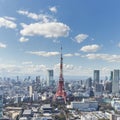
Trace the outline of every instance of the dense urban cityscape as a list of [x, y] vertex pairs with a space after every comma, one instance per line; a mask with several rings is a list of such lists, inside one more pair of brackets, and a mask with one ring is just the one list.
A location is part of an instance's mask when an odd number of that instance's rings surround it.
[[53, 0], [0, 0], [0, 120], [120, 120], [120, 32], [120, 0]]
[[63, 63], [62, 48], [61, 46], [60, 68], [60, 74], [58, 82], [54, 80], [54, 71], [49, 69], [48, 71], [47, 69], [47, 76], [45, 80], [41, 80], [40, 76], [36, 76], [36, 78], [32, 80], [30, 76], [24, 79], [20, 79], [17, 75], [16, 79], [6, 78], [0, 78], [0, 92], [1, 90], [0, 99], [0, 115], [2, 120], [119, 120], [120, 118], [120, 101], [119, 88], [120, 70], [116, 70], [116, 69], [110, 72], [110, 77], [103, 80], [100, 79], [100, 70], [94, 70], [93, 73], [93, 78], [89, 78], [85, 80], [77, 80], [64, 81], [63, 72]]

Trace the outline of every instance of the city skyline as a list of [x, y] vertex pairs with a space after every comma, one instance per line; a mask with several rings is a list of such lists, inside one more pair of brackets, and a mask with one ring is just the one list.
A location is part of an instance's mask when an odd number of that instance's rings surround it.
[[16, 0], [11, 1], [9, 0], [0, 0], [0, 76], [35, 75], [45, 75], [47, 69], [53, 69], [55, 74], [55, 75], [59, 76], [60, 49], [62, 43], [63, 51], [63, 62], [64, 76], [93, 76], [93, 70], [100, 70], [100, 76], [110, 75], [110, 71], [112, 71], [115, 69], [119, 69], [120, 55], [119, 53], [120, 49], [120, 33], [119, 35], [120, 27], [120, 13], [119, 15], [120, 7], [119, 8], [120, 1], [111, 1], [105, 0], [98, 1], [94, 0], [90, 1], [78, 0], [76, 2], [72, 0], [70, 1], [66, 0], [66, 1], [45, 0], [37, 1], [29, 0], [31, 1], [25, 0], [18, 1]]

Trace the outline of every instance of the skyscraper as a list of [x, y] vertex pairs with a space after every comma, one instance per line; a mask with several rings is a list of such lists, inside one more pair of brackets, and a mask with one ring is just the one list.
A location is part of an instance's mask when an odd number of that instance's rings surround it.
[[114, 94], [119, 93], [119, 84], [120, 74], [120, 70], [114, 70], [113, 73], [112, 88], [112, 93]]
[[94, 76], [93, 77], [95, 85], [96, 84], [98, 84], [100, 79], [100, 71], [98, 70], [94, 70]]
[[88, 78], [86, 81], [86, 89], [90, 89], [92, 86], [92, 78]]
[[112, 82], [110, 81], [106, 81], [105, 83], [105, 87], [104, 85], [105, 90], [107, 93], [111, 93], [112, 91]]
[[54, 77], [53, 79], [54, 74], [53, 70], [47, 70], [47, 86], [52, 86], [53, 82], [53, 81]]
[[39, 84], [40, 84], [40, 76], [36, 76], [36, 83]]
[[2, 118], [3, 114], [3, 96], [1, 92], [0, 94], [0, 118]]
[[32, 98], [33, 90], [32, 86], [29, 86], [29, 97]]
[[113, 79], [113, 71], [111, 71], [110, 74], [110, 81], [114, 80]]

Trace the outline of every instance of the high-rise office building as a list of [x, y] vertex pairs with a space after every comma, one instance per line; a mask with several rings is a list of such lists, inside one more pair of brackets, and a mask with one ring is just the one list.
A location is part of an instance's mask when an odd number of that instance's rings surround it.
[[3, 114], [3, 96], [0, 92], [0, 118], [2, 118]]
[[112, 82], [110, 81], [106, 81], [104, 85], [104, 88], [107, 93], [111, 93], [112, 91]]
[[94, 95], [95, 97], [99, 97], [102, 96], [104, 89], [103, 84], [97, 83], [95, 84]]
[[36, 83], [39, 84], [40, 84], [40, 76], [36, 76]]
[[37, 91], [34, 91], [33, 96], [33, 101], [38, 101], [38, 95]]
[[100, 78], [100, 71], [98, 70], [94, 70], [94, 77], [93, 75], [94, 82], [95, 84], [99, 84]]
[[111, 71], [110, 74], [110, 81], [114, 80], [113, 79], [113, 71]]
[[33, 90], [32, 86], [29, 86], [29, 97], [32, 98]]
[[17, 76], [17, 81], [19, 81], [19, 76]]
[[102, 93], [104, 89], [103, 84], [96, 84], [95, 88], [95, 92], [101, 92]]
[[114, 94], [119, 93], [119, 84], [120, 74], [120, 70], [114, 70], [113, 73], [112, 88], [112, 93]]
[[54, 78], [53, 79], [54, 75], [54, 71], [52, 70], [47, 70], [47, 86], [51, 86], [53, 84]]
[[86, 89], [90, 89], [92, 86], [92, 78], [88, 78], [86, 81]]

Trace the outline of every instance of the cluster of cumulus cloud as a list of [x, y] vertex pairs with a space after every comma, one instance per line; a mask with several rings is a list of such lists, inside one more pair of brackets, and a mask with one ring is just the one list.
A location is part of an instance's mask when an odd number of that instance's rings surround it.
[[[69, 26], [66, 24], [57, 20], [53, 15], [41, 13], [37, 14], [26, 10], [19, 10], [17, 11], [16, 11], [18, 15], [23, 16], [27, 18], [32, 20], [32, 22], [30, 23], [19, 23], [19, 25], [18, 24], [16, 21], [16, 18], [6, 16], [0, 17], [0, 28], [4, 27], [6, 28], [18, 30], [21, 37], [20, 36], [19, 42], [24, 43], [22, 42], [27, 42], [29, 41], [29, 37], [37, 36], [41, 36], [47, 39], [48, 38], [57, 38], [55, 39], [62, 37], [69, 37], [70, 32], [71, 30], [70, 26]], [[89, 44], [91, 45], [86, 45], [81, 47], [79, 50], [79, 52], [73, 53], [68, 53], [64, 54], [64, 57], [72, 57], [74, 56], [84, 58], [93, 59], [97, 60], [97, 59], [109, 62], [120, 62], [120, 55], [112, 55], [108, 54], [96, 53], [97, 52], [102, 48], [102, 45], [94, 44]], [[29, 66], [25, 64], [20, 66], [12, 65], [2, 65], [1, 63], [0, 71], [4, 71], [6, 70], [8, 72], [12, 71], [13, 73], [16, 72], [22, 73], [23, 71], [24, 73], [23, 68], [29, 73], [33, 73], [38, 71], [41, 70], [43, 71], [47, 69], [48, 68], [44, 65], [35, 65], [29, 64]], [[59, 55], [60, 53], [56, 51], [49, 52], [45, 51], [26, 51], [27, 54], [31, 54], [44, 57], [47, 57]], [[79, 44], [80, 44], [86, 40], [91, 38], [88, 36], [90, 35], [81, 33], [77, 35], [72, 40]], [[69, 71], [69, 70], [73, 71], [74, 70], [78, 71], [81, 70], [81, 67], [76, 67], [73, 65], [66, 65], [64, 64], [65, 71]], [[57, 13], [57, 8], [54, 6], [49, 8], [50, 11], [55, 14]], [[6, 48], [7, 46], [6, 44], [2, 43], [0, 43], [0, 48]], [[54, 66], [54, 69], [58, 69], [59, 64], [58, 64]], [[20, 28], [18, 27], [20, 25], [21, 26]]]

